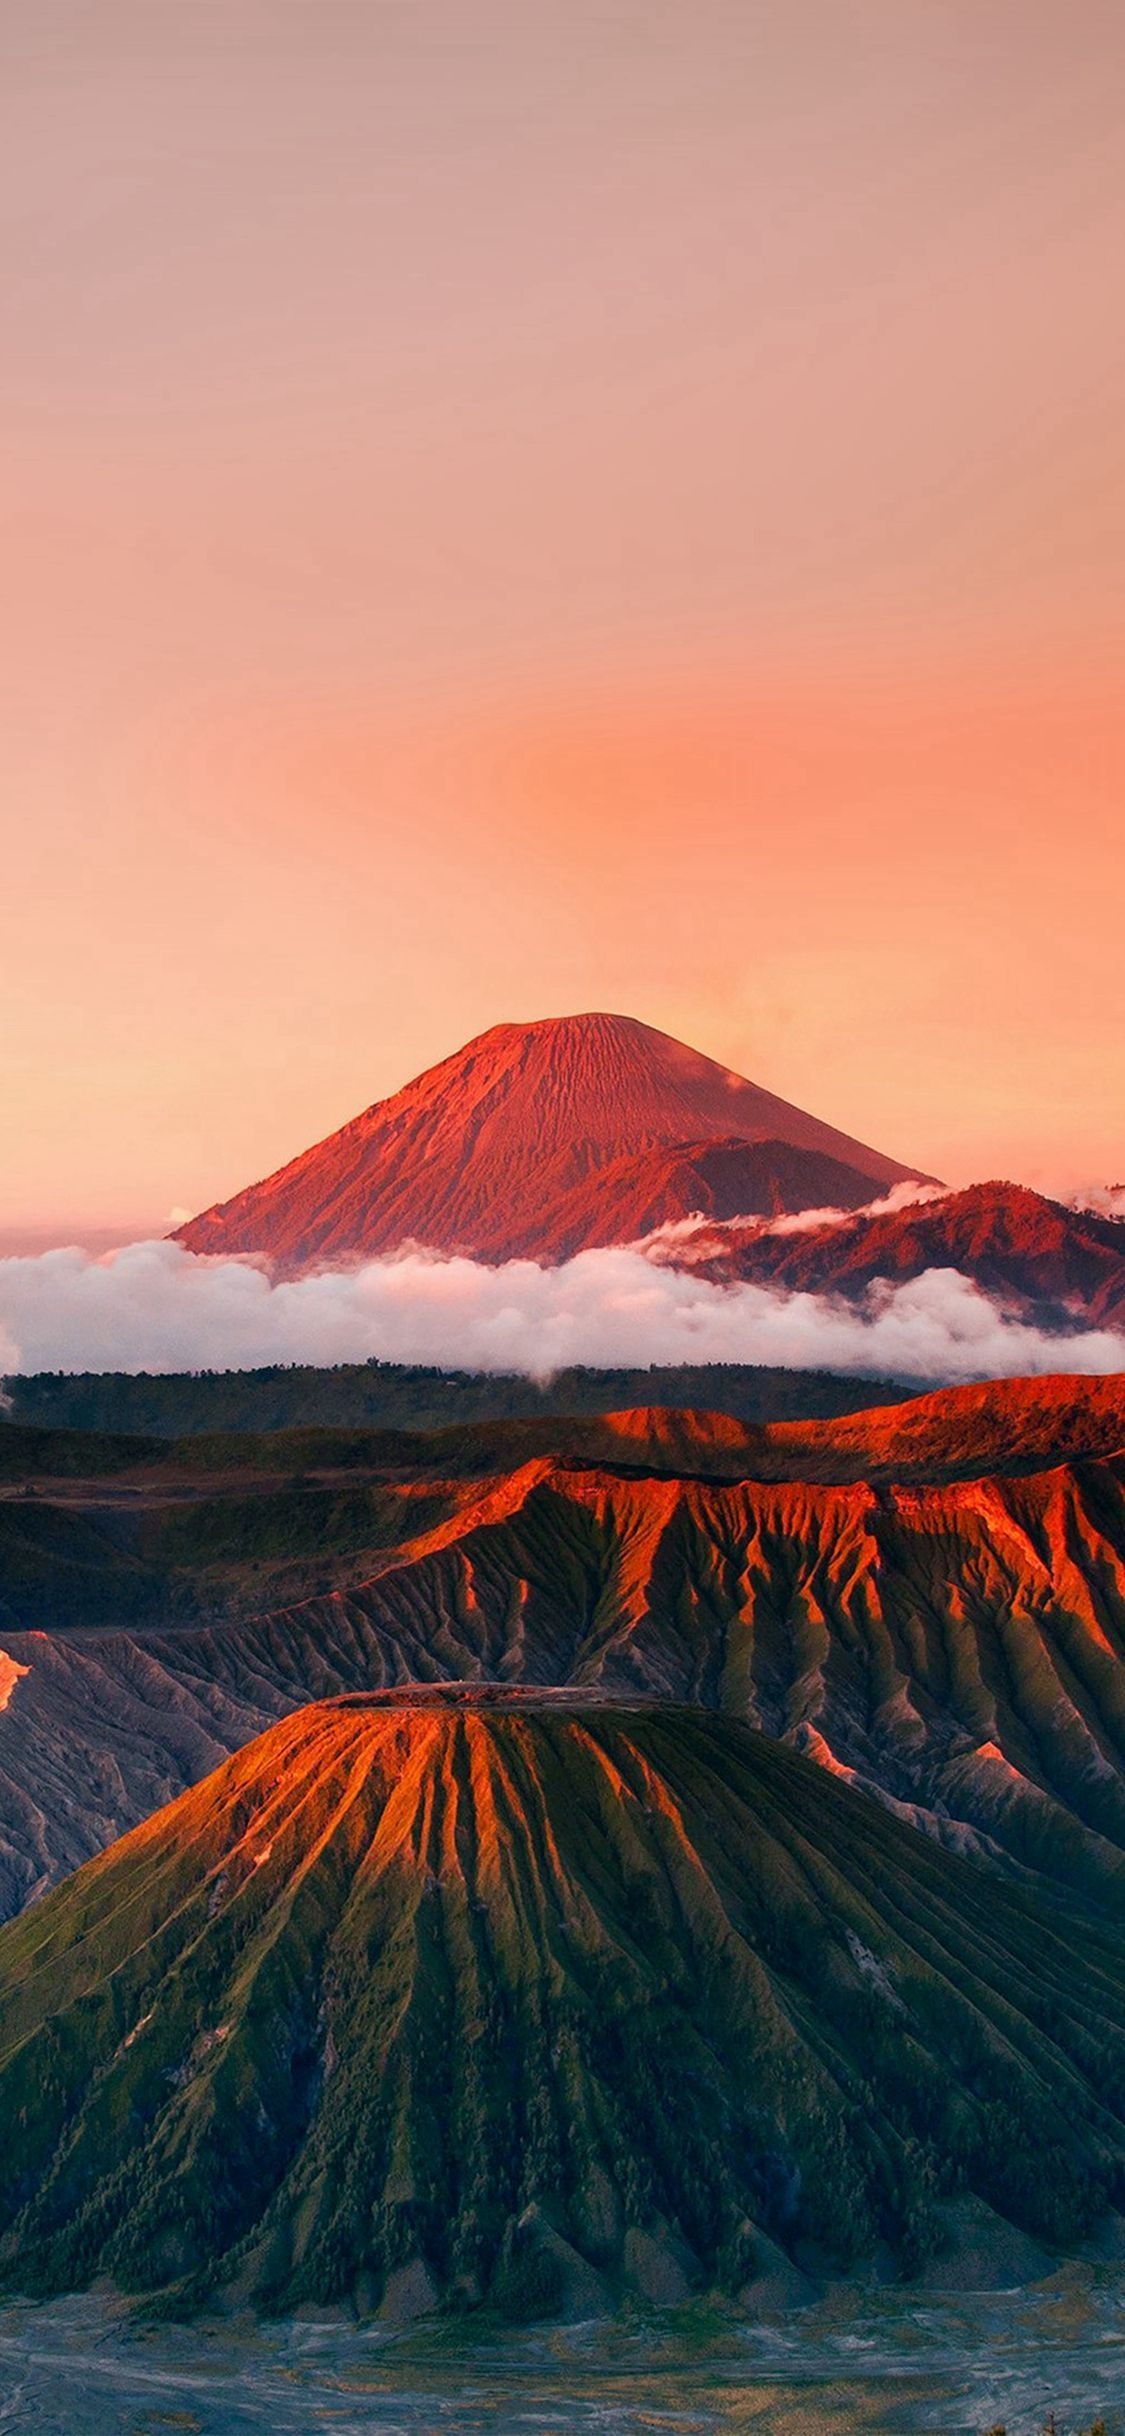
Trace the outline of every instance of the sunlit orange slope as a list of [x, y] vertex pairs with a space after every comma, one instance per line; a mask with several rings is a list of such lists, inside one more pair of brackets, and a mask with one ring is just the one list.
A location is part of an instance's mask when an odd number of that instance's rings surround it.
[[[557, 1259], [584, 1244], [628, 1240], [663, 1219], [708, 1206], [728, 1215], [733, 1183], [736, 1207], [795, 1209], [828, 1202], [855, 1207], [913, 1171], [849, 1138], [686, 1046], [632, 1018], [595, 1014], [495, 1027], [259, 1184], [190, 1221], [178, 1238], [197, 1252], [257, 1252], [288, 1268], [384, 1252], [408, 1240], [496, 1261], [522, 1256]], [[690, 1172], [716, 1143], [744, 1173], [696, 1185]], [[662, 1180], [644, 1154], [676, 1145], [683, 1172]], [[603, 1217], [600, 1197], [606, 1170], [612, 1170], [612, 1191]]]
[[[976, 1382], [824, 1420], [778, 1421], [754, 1426], [722, 1412], [668, 1408], [633, 1408], [569, 1425], [575, 1436], [564, 1445], [557, 1430], [553, 1453], [604, 1460], [607, 1450], [650, 1470], [828, 1483], [885, 1479], [935, 1483], [1032, 1471], [1125, 1451], [1125, 1373], [1096, 1377], [1062, 1375]], [[513, 1446], [521, 1433], [528, 1451], [545, 1451], [552, 1424], [504, 1424]], [[487, 1424], [470, 1435], [487, 1440]]]

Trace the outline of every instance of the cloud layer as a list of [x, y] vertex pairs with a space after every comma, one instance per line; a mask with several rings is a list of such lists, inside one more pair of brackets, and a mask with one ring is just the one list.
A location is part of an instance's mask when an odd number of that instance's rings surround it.
[[874, 1286], [861, 1307], [804, 1294], [783, 1295], [749, 1284], [725, 1286], [653, 1263], [631, 1247], [588, 1252], [553, 1270], [522, 1261], [497, 1268], [413, 1251], [353, 1268], [277, 1284], [248, 1261], [197, 1257], [169, 1242], [147, 1242], [98, 1259], [73, 1249], [0, 1261], [0, 1372], [235, 1369], [278, 1363], [332, 1364], [369, 1358], [548, 1376], [565, 1367], [737, 1362], [941, 1381], [1052, 1371], [1108, 1372], [1125, 1368], [1125, 1335], [1103, 1330], [1053, 1336], [1011, 1318], [954, 1270], [932, 1270], [902, 1286]]
[[906, 1208], [950, 1198], [949, 1189], [942, 1185], [928, 1185], [908, 1179], [873, 1201], [856, 1209], [829, 1205], [767, 1217], [757, 1213], [715, 1220], [702, 1211], [665, 1222], [640, 1240], [638, 1247], [654, 1262], [691, 1265], [694, 1259], [705, 1261], [713, 1258], [713, 1235], [763, 1238], [810, 1234], [897, 1212]]

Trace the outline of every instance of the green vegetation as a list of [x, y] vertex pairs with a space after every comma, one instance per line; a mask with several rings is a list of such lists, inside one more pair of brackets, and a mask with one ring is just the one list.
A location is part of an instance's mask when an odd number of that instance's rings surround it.
[[265, 1432], [311, 1425], [429, 1430], [460, 1422], [600, 1413], [653, 1403], [722, 1411], [748, 1421], [824, 1417], [904, 1400], [918, 1391], [901, 1383], [741, 1365], [563, 1371], [544, 1386], [520, 1375], [459, 1372], [372, 1362], [324, 1369], [275, 1366], [254, 1371], [162, 1375], [45, 1373], [7, 1380], [11, 1422], [32, 1426], [166, 1437], [233, 1431]]
[[106, 2276], [182, 2310], [219, 2285], [276, 2309], [347, 2299], [375, 2308], [403, 2269], [452, 2309], [485, 2304], [518, 2319], [639, 2282], [751, 2295], [768, 2240], [808, 2270], [844, 2265], [886, 2242], [912, 2274], [950, 2237], [952, 2202], [969, 2194], [1042, 2244], [1068, 2251], [1125, 2195], [1125, 1943], [1118, 1928], [1076, 1925], [918, 1835], [868, 1799], [734, 1720], [693, 1710], [607, 1708], [450, 1692], [319, 1705], [288, 1719], [0, 1933], [0, 2270], [8, 2289], [47, 2293]]

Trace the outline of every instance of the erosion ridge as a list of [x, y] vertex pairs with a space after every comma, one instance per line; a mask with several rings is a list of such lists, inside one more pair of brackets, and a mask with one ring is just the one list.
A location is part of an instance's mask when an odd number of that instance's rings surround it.
[[1025, 1866], [1121, 1894], [1125, 1822], [1125, 1460], [1016, 1478], [921, 1488], [647, 1479], [533, 1462], [384, 1562], [372, 1580], [251, 1626], [251, 1647], [268, 1645], [276, 1665], [288, 1640], [298, 1670], [303, 1648], [361, 1650], [367, 1681], [444, 1674], [574, 1683], [688, 1699], [744, 1716], [899, 1803], [936, 1834], [987, 1841]]
[[[934, 1836], [1064, 1884], [1087, 1899], [1120, 1901], [1125, 1840], [1125, 1461], [1118, 1452], [1125, 1382], [1033, 1381], [961, 1389], [827, 1425], [744, 1435], [723, 1416], [640, 1414], [610, 1420], [607, 1462], [555, 1424], [547, 1441], [489, 1431], [443, 1434], [432, 1473], [358, 1474], [244, 1472], [229, 1482], [206, 1461], [190, 1493], [162, 1475], [41, 1483], [37, 1497], [0, 1499], [5, 1674], [0, 1693], [0, 1908], [9, 1913], [305, 1699], [434, 1677], [597, 1686], [617, 1696], [671, 1695], [749, 1719], [894, 1804]], [[997, 1468], [961, 1476], [976, 1446]], [[1074, 1456], [1029, 1471], [1053, 1443]], [[350, 1461], [372, 1448], [363, 1432], [346, 1443]], [[180, 1453], [159, 1449], [174, 1476]]]
[[699, 2289], [737, 2294], [744, 2309], [887, 2245], [908, 2272], [947, 2245], [967, 2204], [1062, 2252], [1081, 2244], [1125, 2195], [1125, 2062], [1119, 1933], [1068, 1920], [919, 1837], [880, 1807], [733, 1718], [653, 1705], [632, 1709], [455, 1687], [402, 1699], [321, 1704], [283, 1722], [0, 1933], [0, 2275], [11, 2290], [46, 2293], [105, 2277], [183, 2308], [217, 2288], [277, 2308], [339, 2300], [397, 2315], [438, 2302], [526, 2317], [601, 2306], [630, 2290], [667, 2302]]

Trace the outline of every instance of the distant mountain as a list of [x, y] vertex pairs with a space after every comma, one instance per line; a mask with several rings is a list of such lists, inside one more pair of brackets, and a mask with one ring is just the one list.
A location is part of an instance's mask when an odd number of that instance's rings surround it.
[[304, 1708], [0, 1933], [0, 2279], [17, 2292], [75, 2290], [103, 2277], [184, 2308], [216, 2289], [275, 2308], [345, 2302], [398, 2319], [439, 2303], [525, 2319], [600, 2308], [631, 2292], [667, 2303], [696, 2290], [734, 2293], [749, 2314], [882, 2247], [911, 2272], [969, 2225], [988, 2227], [1026, 2272], [1036, 2241], [1065, 2252], [1084, 2241], [1125, 2187], [1125, 2058], [1119, 1930], [1065, 1916], [922, 1839], [876, 1804], [731, 1718], [643, 1705], [616, 1711], [582, 1696], [449, 1688]]
[[858, 1206], [915, 1172], [848, 1137], [671, 1038], [629, 1017], [591, 1014], [492, 1029], [274, 1174], [181, 1227], [177, 1239], [196, 1253], [261, 1253], [286, 1272], [385, 1253], [408, 1241], [497, 1263], [520, 1256], [554, 1262], [587, 1245], [627, 1240], [698, 1208], [721, 1217], [742, 1209], [769, 1213], [815, 1206]]
[[861, 1298], [877, 1280], [901, 1286], [932, 1268], [956, 1270], [1018, 1315], [1052, 1329], [1125, 1325], [1125, 1219], [1069, 1208], [1021, 1186], [995, 1181], [870, 1209], [896, 1186], [932, 1183], [784, 1103], [681, 1044], [629, 1018], [592, 1015], [493, 1029], [266, 1180], [185, 1224], [177, 1239], [195, 1252], [258, 1254], [284, 1274], [386, 1253], [410, 1242], [495, 1263], [522, 1257], [554, 1264], [596, 1247], [644, 1241], [650, 1259], [725, 1283], [743, 1280], [790, 1292]]
[[749, 1427], [723, 1414], [657, 1411], [491, 1423], [433, 1433], [310, 1430], [150, 1445], [2, 1428], [0, 1494], [0, 1916], [10, 1913], [303, 1700], [440, 1676], [595, 1686], [617, 1698], [656, 1694], [745, 1717], [877, 1793], [937, 1838], [1063, 1883], [1088, 1898], [1125, 1904], [1125, 1379], [997, 1381], [826, 1422]]
[[930, 1269], [954, 1269], [1022, 1316], [1053, 1327], [1125, 1327], [1125, 1221], [1067, 1207], [1019, 1185], [994, 1181], [876, 1214], [865, 1212], [787, 1232], [726, 1224], [717, 1215], [677, 1234], [665, 1249], [654, 1246], [655, 1255], [727, 1283], [739, 1278], [789, 1291], [861, 1297], [879, 1279], [898, 1286]]

